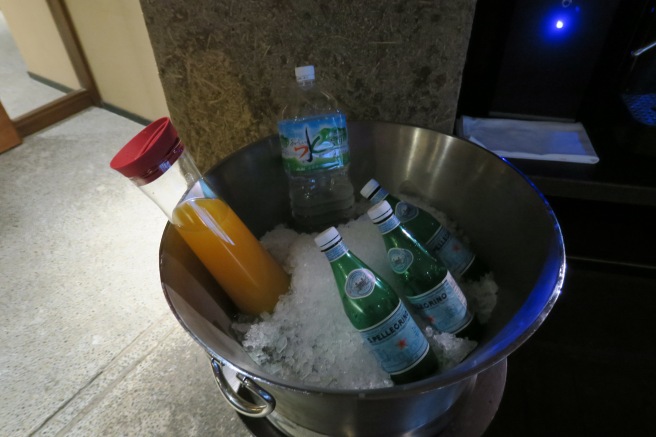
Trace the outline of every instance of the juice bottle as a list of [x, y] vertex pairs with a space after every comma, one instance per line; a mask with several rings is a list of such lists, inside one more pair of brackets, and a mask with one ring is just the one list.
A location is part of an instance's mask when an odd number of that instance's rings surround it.
[[157, 204], [193, 251], [227, 294], [242, 312], [254, 315], [273, 311], [280, 295], [288, 291], [290, 278], [275, 259], [271, 256], [227, 203], [220, 198], [202, 176], [168, 118], [160, 118], [145, 128], [123, 147], [112, 160], [110, 166], [127, 177]]
[[262, 246], [232, 209], [222, 200], [214, 198], [195, 198], [180, 202], [173, 211], [172, 221], [182, 237], [239, 308], [245, 313], [254, 314], [269, 312], [274, 308], [279, 296], [278, 291], [285, 292], [289, 285], [289, 278], [276, 261]]

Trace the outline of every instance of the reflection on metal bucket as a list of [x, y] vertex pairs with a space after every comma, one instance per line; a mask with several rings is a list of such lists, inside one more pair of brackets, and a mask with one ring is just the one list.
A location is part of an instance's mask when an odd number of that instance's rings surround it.
[[[499, 287], [498, 302], [478, 348], [459, 365], [433, 377], [411, 384], [366, 391], [323, 389], [282, 380], [265, 372], [256, 365], [235, 339], [229, 326], [237, 311], [170, 225], [165, 229], [160, 249], [160, 272], [165, 295], [175, 316], [190, 334], [223, 369], [239, 375], [241, 382], [233, 381], [237, 388], [247, 383], [269, 395], [276, 406], [268, 416], [269, 422], [290, 435], [432, 435], [445, 427], [475, 384], [477, 375], [503, 365], [505, 376], [505, 358], [522, 344], [542, 323], [554, 304], [562, 286], [565, 272], [565, 252], [559, 225], [548, 203], [530, 181], [506, 161], [477, 145], [430, 130], [396, 124], [372, 122], [351, 122], [349, 126], [352, 158], [351, 177], [355, 186], [361, 186], [373, 176], [393, 192], [412, 189], [408, 194], [421, 197], [454, 219], [471, 239], [473, 249], [492, 269]], [[286, 178], [281, 163], [278, 139], [274, 136], [248, 146], [228, 157], [205, 175], [258, 238], [277, 224], [288, 222], [290, 217]], [[240, 395], [244, 390], [239, 388], [230, 403], [252, 402]]]

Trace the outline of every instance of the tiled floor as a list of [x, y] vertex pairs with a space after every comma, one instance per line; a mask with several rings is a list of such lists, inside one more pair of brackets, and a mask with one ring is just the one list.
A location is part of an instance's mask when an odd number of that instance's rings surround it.
[[[166, 219], [156, 206], [126, 179], [109, 168], [110, 160], [120, 147], [140, 130], [143, 126], [99, 108], [90, 109], [25, 139], [23, 144], [0, 155], [0, 348], [0, 383], [3, 398], [0, 402], [0, 436], [54, 435], [95, 436], [131, 435], [242, 436], [251, 435], [221, 397], [215, 385], [206, 355], [181, 327], [168, 308], [159, 283], [158, 258], [159, 241]], [[30, 79], [7, 31], [0, 19], [0, 98], [12, 118], [62, 95], [58, 91]]]
[[139, 190], [107, 166], [114, 152], [142, 127], [137, 124], [96, 107], [25, 139], [24, 144], [0, 155], [0, 236], [0, 305], [2, 312], [0, 371], [3, 399], [0, 409], [0, 436], [44, 435], [168, 435], [248, 435], [233, 412], [225, 405], [213, 382], [207, 357], [182, 329], [167, 307], [159, 284], [158, 245], [166, 218]]

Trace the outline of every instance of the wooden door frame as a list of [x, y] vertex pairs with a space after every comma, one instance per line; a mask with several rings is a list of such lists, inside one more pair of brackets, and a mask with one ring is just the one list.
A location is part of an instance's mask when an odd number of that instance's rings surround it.
[[22, 139], [8, 115], [1, 102], [0, 103], [0, 152], [7, 150], [21, 144]]
[[101, 100], [98, 89], [71, 18], [69, 11], [64, 0], [46, 0], [63, 43], [81, 87], [53, 101], [12, 119], [13, 125], [20, 137], [25, 137], [92, 106], [101, 106]]

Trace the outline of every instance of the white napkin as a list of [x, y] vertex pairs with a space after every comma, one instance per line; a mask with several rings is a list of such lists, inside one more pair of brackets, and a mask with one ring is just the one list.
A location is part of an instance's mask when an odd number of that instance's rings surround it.
[[514, 120], [509, 119], [475, 118], [464, 115], [459, 121], [457, 128], [457, 135], [482, 146], [503, 157], [596, 164], [599, 159], [584, 128], [581, 123], [573, 123]]

